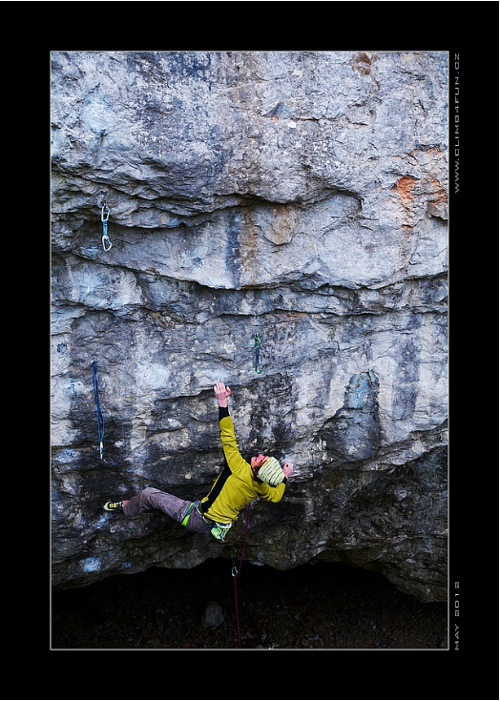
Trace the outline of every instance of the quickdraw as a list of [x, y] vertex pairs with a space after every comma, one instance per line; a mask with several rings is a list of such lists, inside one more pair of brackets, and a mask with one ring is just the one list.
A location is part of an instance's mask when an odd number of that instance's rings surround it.
[[101, 205], [101, 220], [103, 224], [102, 246], [105, 252], [107, 252], [112, 248], [112, 244], [109, 238], [107, 231], [107, 222], [109, 218], [110, 210], [109, 206], [107, 206], [105, 199]]
[[99, 398], [98, 388], [97, 373], [97, 364], [94, 360], [92, 365], [93, 371], [93, 383], [95, 403], [96, 403], [97, 417], [98, 433], [99, 443], [100, 459], [103, 460], [103, 449], [104, 427], [104, 421], [100, 405]]
[[236, 565], [236, 550], [234, 546], [231, 549], [231, 558], [232, 562], [231, 573], [233, 577], [237, 577], [239, 576], [238, 569]]
[[256, 334], [254, 340], [255, 362], [254, 367], [256, 374], [261, 374], [262, 370], [262, 366], [260, 363], [260, 349], [262, 342], [258, 334]]

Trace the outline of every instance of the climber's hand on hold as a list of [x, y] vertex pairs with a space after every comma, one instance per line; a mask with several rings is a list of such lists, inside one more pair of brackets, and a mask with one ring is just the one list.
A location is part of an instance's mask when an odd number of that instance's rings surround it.
[[231, 389], [225, 386], [223, 382], [219, 381], [214, 387], [214, 392], [216, 397], [218, 401], [219, 407], [227, 407], [228, 405], [227, 400], [231, 393]]
[[283, 466], [283, 470], [284, 474], [287, 479], [290, 477], [293, 472], [293, 463], [289, 462], [285, 462]]

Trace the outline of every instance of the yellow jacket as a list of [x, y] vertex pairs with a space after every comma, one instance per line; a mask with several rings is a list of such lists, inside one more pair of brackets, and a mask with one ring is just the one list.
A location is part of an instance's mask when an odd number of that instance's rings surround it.
[[230, 523], [236, 520], [241, 510], [251, 501], [258, 496], [267, 501], [279, 503], [284, 493], [286, 479], [274, 488], [254, 477], [250, 464], [241, 457], [238, 449], [232, 420], [226, 408], [220, 408], [219, 413], [219, 421], [221, 440], [226, 461], [225, 467], [215, 481], [208, 495], [201, 500], [200, 507], [201, 512], [209, 518], [220, 523]]

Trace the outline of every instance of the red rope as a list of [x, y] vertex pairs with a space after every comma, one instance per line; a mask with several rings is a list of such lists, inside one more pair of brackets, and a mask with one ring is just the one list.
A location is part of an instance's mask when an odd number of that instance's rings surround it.
[[249, 523], [250, 512], [251, 506], [251, 501], [248, 506], [246, 525], [243, 544], [239, 565], [238, 569], [236, 574], [234, 574], [234, 567], [233, 570], [234, 588], [235, 598], [236, 620], [238, 636], [238, 647], [241, 648], [241, 638], [239, 620], [238, 602], [237, 595], [237, 585], [236, 581], [240, 576], [247, 535]]

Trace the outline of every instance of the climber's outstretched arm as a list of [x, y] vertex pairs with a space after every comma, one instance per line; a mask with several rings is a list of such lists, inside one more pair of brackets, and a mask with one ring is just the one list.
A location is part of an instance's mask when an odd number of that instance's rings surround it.
[[219, 404], [219, 416], [220, 436], [225, 457], [230, 470], [233, 473], [250, 468], [250, 466], [242, 457], [239, 452], [234, 432], [234, 428], [228, 407], [228, 398], [231, 393], [231, 389], [225, 386], [223, 382], [218, 382], [214, 387], [214, 392]]

